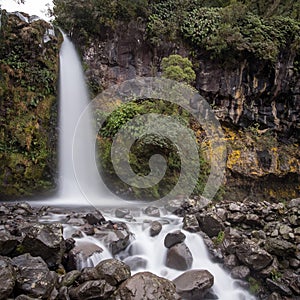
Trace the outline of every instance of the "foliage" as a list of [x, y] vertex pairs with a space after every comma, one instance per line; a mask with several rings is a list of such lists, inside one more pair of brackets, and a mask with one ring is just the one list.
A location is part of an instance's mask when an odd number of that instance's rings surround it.
[[[120, 128], [125, 129], [129, 132], [139, 135], [143, 130], [144, 123], [137, 123], [133, 126], [126, 123], [137, 115], [141, 115], [149, 113], [157, 113], [178, 118], [180, 126], [189, 126], [191, 117], [188, 113], [182, 112], [180, 118], [178, 115], [178, 106], [161, 100], [150, 99], [129, 102], [123, 104], [109, 116], [99, 132], [99, 135], [97, 140], [99, 157], [99, 169], [106, 181], [106, 183], [111, 189], [120, 194], [131, 199], [146, 199], [150, 200], [157, 199], [167, 194], [177, 184], [181, 170], [181, 161], [177, 149], [170, 140], [158, 135], [146, 135], [137, 140], [133, 145], [130, 152], [130, 163], [131, 167], [135, 173], [144, 176], [150, 172], [149, 165], [149, 160], [153, 154], [160, 154], [166, 159], [168, 168], [164, 177], [160, 182], [151, 188], [141, 189], [131, 187], [121, 181], [116, 175], [111, 160], [111, 146], [113, 138]], [[198, 183], [193, 193], [198, 194], [202, 192], [209, 173], [208, 166], [199, 146], [199, 159], [201, 167], [201, 174], [199, 174]], [[168, 136], [174, 136], [178, 134], [178, 128], [173, 127], [168, 129]]]
[[182, 56], [178, 55], [171, 55], [168, 57], [163, 58], [161, 65], [162, 67], [163, 73], [163, 77], [181, 82], [185, 82], [189, 84], [191, 84], [195, 81], [196, 75], [193, 69], [192, 68], [192, 62], [187, 58], [183, 58]]
[[0, 33], [0, 140], [0, 167], [2, 171], [0, 175], [1, 189], [0, 195], [17, 197], [47, 190], [54, 187], [55, 152], [56, 142], [55, 138], [56, 118], [54, 107], [56, 100], [58, 53], [57, 40], [50, 41], [46, 44], [41, 43], [45, 30], [49, 28], [49, 24], [41, 20], [34, 22], [29, 26], [21, 27], [14, 16], [8, 16], [5, 12], [2, 16], [2, 25]]

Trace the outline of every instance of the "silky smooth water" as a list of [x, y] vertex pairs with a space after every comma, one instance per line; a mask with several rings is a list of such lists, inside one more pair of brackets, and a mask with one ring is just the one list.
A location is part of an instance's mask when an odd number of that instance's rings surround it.
[[[47, 204], [53, 206], [59, 205], [68, 206], [74, 205], [80, 207], [98, 204], [104, 207], [115, 205], [124, 207], [127, 203], [110, 195], [99, 177], [95, 161], [95, 134], [93, 130], [91, 112], [85, 113], [83, 119], [82, 114], [88, 107], [89, 99], [80, 61], [74, 46], [65, 35], [60, 54], [60, 71], [59, 148], [59, 196], [48, 201], [40, 201], [43, 205]], [[133, 222], [128, 222], [127, 225], [135, 238], [127, 249], [120, 253], [118, 258], [126, 261], [130, 257], [134, 256], [143, 258], [147, 262], [146, 267], [133, 271], [133, 274], [140, 271], [148, 271], [171, 280], [179, 276], [183, 272], [165, 267], [165, 261], [167, 250], [164, 246], [164, 239], [167, 233], [177, 230], [182, 230], [182, 219], [173, 215], [165, 215], [159, 218], [152, 218], [141, 213]], [[192, 254], [194, 259], [192, 269], [206, 269], [212, 273], [215, 279], [213, 290], [221, 300], [233, 300], [256, 299], [247, 292], [240, 288], [227, 272], [218, 264], [212, 262], [202, 239], [200, 235], [183, 231], [186, 236], [185, 242]], [[79, 259], [78, 269], [95, 266], [100, 260], [113, 257], [101, 242], [92, 237], [85, 236], [76, 243], [92, 243], [106, 250], [101, 253], [96, 253], [91, 257]], [[159, 235], [155, 237], [150, 237], [149, 232], [150, 223], [144, 223], [145, 219], [161, 221], [164, 225]], [[64, 230], [65, 237], [70, 237], [74, 228], [69, 225], [65, 225]], [[124, 222], [124, 219], [117, 220], [112, 214], [107, 214], [106, 219]], [[53, 220], [49, 219], [44, 221], [57, 221], [57, 216], [53, 216]], [[73, 166], [76, 161], [76, 167]], [[74, 135], [76, 140], [74, 143]]]

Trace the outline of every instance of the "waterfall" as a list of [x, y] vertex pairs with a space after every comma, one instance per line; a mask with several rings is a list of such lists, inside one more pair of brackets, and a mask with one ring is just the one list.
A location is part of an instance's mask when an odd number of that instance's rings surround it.
[[80, 60], [73, 44], [64, 33], [64, 40], [60, 52], [60, 90], [59, 121], [59, 196], [55, 202], [64, 205], [93, 205], [97, 204], [102, 205], [112, 205], [118, 203], [117, 199], [113, 199], [108, 190], [100, 178], [95, 160], [95, 141], [96, 133], [93, 127], [92, 121], [93, 121], [91, 109], [89, 105], [89, 95], [85, 84], [85, 80]]

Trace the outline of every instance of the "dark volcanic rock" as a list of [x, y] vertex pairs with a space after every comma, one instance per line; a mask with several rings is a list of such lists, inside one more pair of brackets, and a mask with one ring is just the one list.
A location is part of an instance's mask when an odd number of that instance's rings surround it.
[[7, 230], [3, 228], [0, 228], [0, 255], [2, 255], [6, 256], [11, 254], [16, 248], [19, 243], [18, 238], [14, 236]]
[[172, 282], [164, 278], [159, 277], [149, 272], [142, 272], [136, 274], [122, 283], [114, 295], [113, 299], [118, 300], [128, 300], [155, 299], [170, 299], [174, 300], [179, 299], [175, 286]]
[[252, 269], [256, 271], [264, 269], [266, 267], [272, 263], [273, 259], [273, 257], [266, 251], [256, 246], [249, 243], [244, 243], [236, 247], [236, 254], [239, 260], [246, 265]]
[[175, 245], [168, 249], [166, 260], [166, 266], [174, 269], [181, 270], [186, 270], [190, 268], [191, 268], [193, 262], [193, 258], [191, 253], [189, 249], [184, 243], [180, 243]]
[[63, 235], [63, 229], [61, 224], [34, 224], [29, 230], [24, 239], [22, 244], [24, 251], [29, 253], [33, 256], [40, 256], [47, 264], [51, 269], [61, 263], [62, 257], [65, 251], [65, 245]]
[[128, 266], [124, 263], [118, 260], [114, 259], [107, 259], [102, 261], [95, 267], [99, 275], [99, 279], [103, 279], [110, 284], [114, 286], [119, 284], [129, 278], [131, 274], [129, 266]]
[[175, 245], [184, 241], [186, 238], [185, 234], [179, 230], [177, 230], [173, 232], [167, 234], [164, 240], [164, 244], [166, 248], [170, 248]]
[[231, 272], [231, 276], [236, 279], [245, 279], [249, 277], [250, 273], [250, 269], [246, 266], [236, 266], [238, 267], [234, 267]]
[[208, 215], [203, 215], [205, 216], [199, 215], [197, 217], [199, 224], [200, 229], [204, 232], [210, 237], [218, 236], [219, 232], [224, 230], [224, 226], [220, 220], [216, 217]]
[[114, 292], [116, 288], [108, 283], [104, 280], [91, 280], [93, 281], [88, 281], [82, 284], [77, 287], [73, 288], [70, 289], [69, 294], [70, 298], [76, 300], [89, 300], [104, 299], [108, 299], [110, 295]]
[[151, 223], [150, 232], [150, 236], [153, 237], [157, 235], [161, 232], [162, 228], [162, 224], [158, 221], [154, 221]]
[[175, 283], [177, 293], [185, 299], [188, 300], [197, 300], [202, 299], [207, 293], [209, 289], [213, 286], [214, 282], [214, 277], [209, 271], [205, 270], [189, 270], [184, 273], [172, 281]]
[[2, 300], [6, 300], [12, 292], [15, 284], [15, 276], [16, 276], [14, 268], [10, 259], [6, 257], [0, 257], [0, 299]]
[[269, 252], [276, 255], [281, 257], [285, 257], [292, 254], [296, 251], [296, 246], [293, 244], [289, 242], [282, 239], [274, 238], [268, 238], [266, 242], [266, 246], [265, 247], [267, 250]]
[[45, 299], [49, 299], [50, 296], [55, 286], [56, 278], [53, 273], [49, 271], [47, 264], [39, 257], [33, 257], [29, 254], [26, 254], [19, 256], [12, 259], [14, 265], [17, 269], [16, 284], [16, 288], [19, 293], [23, 293], [29, 296], [39, 298]]
[[160, 216], [160, 212], [158, 208], [153, 206], [150, 206], [146, 208], [144, 212], [146, 215], [154, 217], [158, 217]]

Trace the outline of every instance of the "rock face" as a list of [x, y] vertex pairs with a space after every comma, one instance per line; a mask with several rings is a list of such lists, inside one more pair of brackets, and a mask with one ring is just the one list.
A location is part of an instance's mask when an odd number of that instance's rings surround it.
[[173, 280], [176, 286], [176, 291], [183, 299], [192, 300], [204, 299], [204, 297], [207, 293], [209, 289], [213, 286], [214, 282], [214, 277], [209, 271], [205, 270], [191, 270], [187, 271], [178, 277]]
[[123, 282], [114, 295], [113, 299], [118, 300], [123, 300], [160, 299], [179, 299], [176, 289], [174, 284], [168, 280], [157, 276], [151, 273], [147, 272], [142, 272], [136, 274], [130, 278]]

